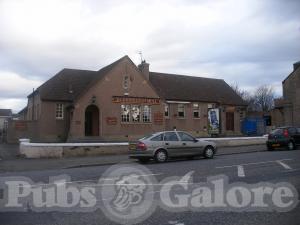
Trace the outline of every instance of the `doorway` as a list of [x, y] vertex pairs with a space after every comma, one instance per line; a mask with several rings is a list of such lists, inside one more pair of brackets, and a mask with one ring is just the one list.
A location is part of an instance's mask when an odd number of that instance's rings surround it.
[[226, 130], [229, 131], [234, 131], [234, 112], [226, 112]]
[[86, 108], [85, 113], [85, 136], [99, 136], [99, 110], [97, 106], [93, 105], [90, 105]]

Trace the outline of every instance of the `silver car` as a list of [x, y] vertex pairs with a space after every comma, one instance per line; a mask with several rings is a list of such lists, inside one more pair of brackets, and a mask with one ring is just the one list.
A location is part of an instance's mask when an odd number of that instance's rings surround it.
[[136, 142], [129, 143], [129, 147], [130, 153], [129, 157], [132, 158], [137, 159], [141, 162], [146, 162], [153, 158], [157, 162], [164, 162], [173, 157], [181, 157], [192, 158], [196, 156], [203, 156], [206, 158], [213, 158], [213, 157], [217, 150], [216, 144], [212, 142], [200, 140], [195, 138], [189, 134], [185, 132], [181, 131], [166, 131], [162, 132], [158, 132], [144, 137], [140, 139]]

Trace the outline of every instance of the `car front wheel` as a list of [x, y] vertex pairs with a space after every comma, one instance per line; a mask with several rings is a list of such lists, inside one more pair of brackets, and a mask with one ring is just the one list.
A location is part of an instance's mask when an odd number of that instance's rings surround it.
[[204, 151], [204, 157], [210, 159], [214, 157], [215, 151], [214, 153], [214, 148], [211, 146], [207, 146]]

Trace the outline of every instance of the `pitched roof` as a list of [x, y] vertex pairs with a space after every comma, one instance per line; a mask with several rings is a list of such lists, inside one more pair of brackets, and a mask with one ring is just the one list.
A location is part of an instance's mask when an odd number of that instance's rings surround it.
[[208, 102], [214, 103], [215, 102], [223, 104], [234, 105], [241, 105], [239, 106], [247, 105], [245, 101], [238, 95], [234, 91], [224, 80], [220, 79], [216, 79], [190, 76], [171, 74], [152, 72], [150, 72], [150, 81], [156, 89], [159, 95], [163, 98], [167, 100], [172, 100]]
[[295, 63], [294, 64], [294, 70], [281, 82], [283, 83], [295, 74], [298, 74], [296, 73], [300, 74], [298, 72], [300, 72], [300, 61]]
[[[160, 97], [169, 100], [201, 101], [214, 103], [215, 102], [232, 105], [247, 105], [232, 89], [224, 80], [180, 75], [162, 73], [150, 72], [150, 85], [152, 85]], [[76, 99], [86, 91], [97, 81], [101, 79], [118, 63], [125, 58], [127, 58], [133, 63], [127, 55], [98, 71], [71, 69], [63, 69], [53, 77], [40, 86], [34, 93], [39, 92], [40, 96], [42, 100], [59, 101], [72, 101]]]
[[12, 110], [10, 109], [0, 109], [0, 116], [3, 117], [11, 117], [12, 115]]
[[[101, 79], [119, 62], [124, 58], [129, 56], [125, 56], [109, 65], [104, 67], [98, 71], [83, 70], [73, 69], [64, 69], [59, 72], [54, 76], [43, 84], [38, 88], [37, 88], [36, 92], [39, 92], [41, 99], [44, 100], [67, 101], [71, 101], [75, 99], [91, 86], [97, 81]], [[32, 94], [28, 96], [29, 98]]]
[[26, 105], [24, 108], [17, 113], [19, 115], [23, 113], [27, 112], [28, 108]]

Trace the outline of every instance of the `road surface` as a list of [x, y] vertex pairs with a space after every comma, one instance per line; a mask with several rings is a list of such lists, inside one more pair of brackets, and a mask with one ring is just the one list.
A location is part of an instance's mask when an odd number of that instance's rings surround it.
[[[239, 181], [251, 184], [262, 182], [269, 182], [273, 183], [284, 182], [288, 182], [295, 186], [299, 194], [300, 192], [300, 150], [290, 151], [256, 152], [244, 154], [220, 155], [211, 160], [204, 159], [184, 160], [179, 160], [160, 164], [150, 163], [145, 165], [155, 177], [159, 181], [171, 176], [183, 176], [190, 171], [194, 171], [193, 178], [193, 183], [204, 182], [208, 176], [221, 175], [228, 175], [230, 183]], [[168, 212], [158, 207], [150, 217], [140, 224], [186, 225], [201, 224], [263, 224], [265, 225], [300, 224], [300, 204], [290, 212], [222, 212], [217, 211], [207, 212], [191, 212], [191, 211], [176, 213]], [[103, 224], [107, 225], [112, 224], [117, 224], [108, 219], [100, 209], [93, 212], [82, 213], [78, 212], [44, 212], [40, 213], [34, 212], [4, 212], [0, 213], [0, 225], [46, 224], [53, 225], [60, 225], [67, 224], [71, 225], [84, 224]], [[64, 174], [71, 176], [72, 182], [77, 183], [86, 180], [98, 180], [101, 175], [111, 166], [107, 165], [101, 166], [93, 166], [78, 168], [61, 169], [55, 170], [29, 171], [9, 173], [2, 173], [0, 176], [25, 176], [30, 178], [36, 182], [48, 182], [49, 176], [54, 176]]]

